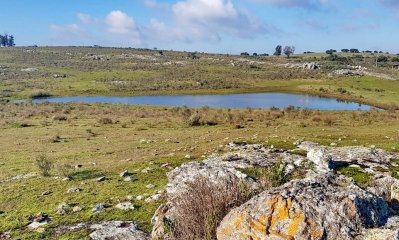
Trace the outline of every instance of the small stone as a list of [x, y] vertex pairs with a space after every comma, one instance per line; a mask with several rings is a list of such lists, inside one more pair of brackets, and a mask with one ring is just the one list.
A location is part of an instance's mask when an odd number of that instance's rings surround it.
[[140, 195], [136, 197], [136, 200], [142, 200], [143, 198], [144, 197]]
[[129, 177], [125, 177], [123, 181], [128, 182], [132, 182], [136, 180], [136, 179], [131, 176], [127, 176]]
[[80, 192], [83, 190], [79, 188], [70, 188], [66, 191], [69, 193], [75, 193]]
[[32, 223], [31, 223], [26, 227], [29, 229], [36, 229], [43, 225], [47, 224], [52, 221], [52, 219], [48, 217], [49, 216], [45, 213], [41, 212], [37, 214], [36, 214], [33, 219]]
[[133, 204], [130, 202], [123, 202], [125, 203], [120, 203], [115, 206], [116, 208], [127, 211], [129, 210], [133, 210], [135, 209]]
[[191, 159], [191, 156], [190, 155], [186, 155], [185, 158], [187, 159]]
[[79, 212], [83, 210], [83, 208], [79, 206], [75, 206], [72, 210], [74, 212]]
[[334, 146], [332, 147], [337, 146], [337, 143], [333, 142], [329, 145], [332, 146]]
[[172, 164], [168, 163], [164, 163], [166, 164], [162, 164], [161, 167], [161, 168], [165, 168], [170, 166]]
[[66, 177], [61, 180], [63, 181], [71, 181], [71, 178], [70, 177]]
[[146, 203], [159, 200], [161, 196], [161, 194], [157, 193], [159, 194], [156, 194], [147, 198], [146, 200], [145, 198], [145, 202], [148, 202]]
[[129, 195], [125, 198], [127, 198], [127, 200], [131, 201], [132, 199], [133, 201], [134, 197], [135, 196]]
[[97, 204], [92, 210], [92, 212], [97, 212], [101, 211], [106, 207], [104, 205], [100, 203], [101, 204]]
[[98, 178], [97, 177], [97, 182], [102, 182], [106, 180], [107, 179], [103, 176]]
[[42, 196], [47, 196], [53, 193], [50, 191], [44, 191], [42, 194]]
[[146, 168], [141, 171], [143, 173], [148, 173], [153, 170], [151, 169], [153, 168]]
[[147, 186], [146, 184], [146, 188], [150, 189], [155, 187], [156, 186], [152, 184], [148, 184]]
[[120, 177], [125, 177], [129, 176], [129, 174], [128, 170], [123, 171], [121, 174], [120, 172]]
[[70, 212], [70, 205], [64, 202], [65, 203], [62, 203], [59, 205], [55, 211], [57, 214], [62, 215], [66, 214]]

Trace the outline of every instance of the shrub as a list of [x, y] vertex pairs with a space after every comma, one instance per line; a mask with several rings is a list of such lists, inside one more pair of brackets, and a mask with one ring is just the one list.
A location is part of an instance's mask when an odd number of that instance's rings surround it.
[[37, 98], [44, 98], [53, 96], [49, 93], [44, 91], [39, 91], [32, 93], [30, 96], [30, 98], [34, 99]]
[[201, 125], [201, 120], [202, 116], [200, 114], [196, 113], [193, 114], [189, 117], [188, 122], [187, 122], [189, 126], [197, 126]]
[[55, 115], [54, 117], [53, 115], [53, 120], [60, 121], [66, 121], [67, 120], [67, 116], [63, 115]]
[[196, 180], [188, 184], [187, 192], [174, 199], [173, 206], [179, 206], [176, 210], [172, 222], [167, 222], [167, 225], [174, 239], [201, 239], [208, 240], [215, 239], [217, 227], [229, 210], [236, 206], [240, 205], [250, 198], [250, 194], [245, 185], [237, 180], [220, 182], [216, 184], [203, 177], [198, 177]]
[[36, 164], [38, 168], [41, 175], [45, 177], [46, 177], [50, 176], [50, 172], [51, 170], [54, 166], [53, 161], [49, 160], [45, 155], [41, 155], [36, 158]]
[[68, 163], [58, 163], [56, 166], [59, 175], [60, 175], [64, 177], [72, 177], [70, 176], [74, 173], [75, 167]]
[[109, 117], [105, 117], [100, 119], [97, 121], [101, 124], [105, 125], [109, 124], [113, 124], [113, 123], [112, 119], [108, 118]]

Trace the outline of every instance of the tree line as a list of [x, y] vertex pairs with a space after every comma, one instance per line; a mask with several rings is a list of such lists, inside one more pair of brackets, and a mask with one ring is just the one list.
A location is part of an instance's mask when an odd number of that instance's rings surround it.
[[4, 35], [0, 35], [0, 47], [13, 47], [15, 46], [14, 37], [15, 36], [11, 35], [6, 34]]

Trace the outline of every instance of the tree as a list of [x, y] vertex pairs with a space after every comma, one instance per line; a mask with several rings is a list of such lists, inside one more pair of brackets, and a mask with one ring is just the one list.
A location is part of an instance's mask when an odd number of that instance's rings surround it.
[[243, 52], [239, 55], [244, 56], [250, 56], [248, 52]]
[[254, 58], [255, 57], [259, 55], [257, 53], [253, 53]]
[[341, 52], [346, 53], [347, 53], [351, 50], [347, 49], [342, 49]]
[[330, 49], [326, 51], [326, 53], [331, 55], [332, 54], [338, 51], [331, 49]]
[[356, 49], [353, 48], [349, 50], [351, 53], [359, 53], [359, 51], [360, 50]]
[[389, 58], [388, 60], [388, 57], [384, 56], [380, 56], [377, 58], [377, 62], [388, 62]]
[[14, 47], [15, 46], [14, 37], [13, 35], [10, 35], [8, 41], [8, 47]]
[[293, 46], [286, 46], [284, 49], [284, 53], [287, 57], [288, 59], [295, 51], [295, 47]]
[[282, 46], [281, 45], [277, 45], [275, 49], [275, 51], [274, 55], [279, 56], [282, 54]]

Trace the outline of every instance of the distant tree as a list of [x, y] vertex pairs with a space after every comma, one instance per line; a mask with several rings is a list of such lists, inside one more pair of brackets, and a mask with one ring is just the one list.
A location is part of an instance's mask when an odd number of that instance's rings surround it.
[[284, 51], [284, 53], [287, 57], [288, 59], [295, 51], [295, 47], [293, 46], [285, 46]]
[[353, 48], [349, 50], [351, 53], [359, 53], [359, 51], [360, 50], [356, 49]]
[[379, 51], [380, 54], [384, 53], [382, 52], [384, 51]]
[[162, 56], [163, 56], [163, 52], [164, 51], [160, 50], [157, 52]]
[[8, 45], [7, 43], [8, 47], [14, 47], [15, 46], [14, 37], [13, 35], [10, 35], [8, 41]]
[[7, 40], [6, 36], [0, 35], [0, 47], [5, 47], [7, 45], [8, 39]]
[[389, 58], [388, 60], [388, 57], [384, 56], [380, 56], [377, 58], [377, 62], [388, 62]]
[[239, 55], [244, 56], [249, 56], [251, 55], [247, 52], [243, 52]]
[[255, 57], [259, 55], [257, 53], [253, 53], [254, 58]]
[[277, 45], [275, 49], [275, 51], [274, 55], [276, 56], [280, 56], [282, 53], [282, 46], [281, 45]]
[[331, 49], [330, 49], [326, 51], [326, 53], [331, 55], [332, 54], [338, 51]]
[[261, 54], [258, 56], [269, 56], [269, 54], [265, 53]]
[[391, 62], [399, 62], [399, 57], [393, 57], [391, 60]]
[[342, 49], [341, 52], [346, 53], [347, 53], [351, 50], [347, 49]]
[[379, 53], [377, 52], [379, 51], [374, 51], [375, 54]]

